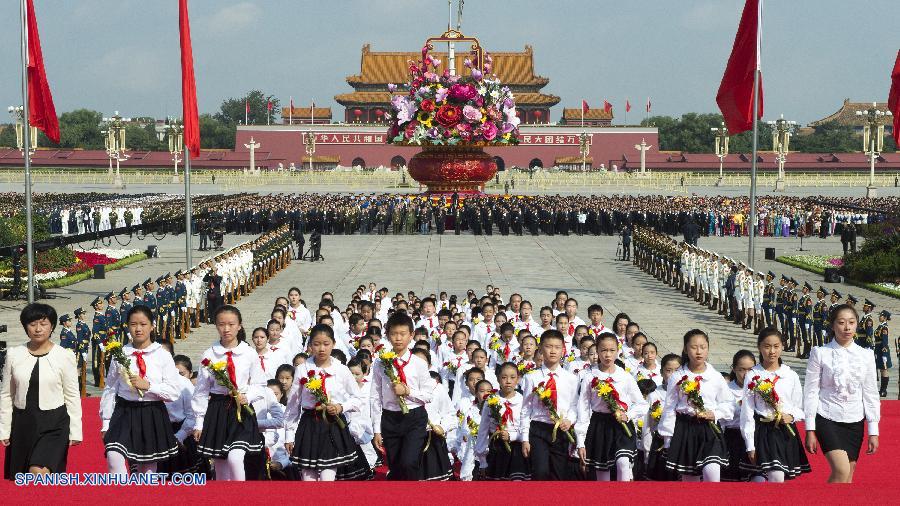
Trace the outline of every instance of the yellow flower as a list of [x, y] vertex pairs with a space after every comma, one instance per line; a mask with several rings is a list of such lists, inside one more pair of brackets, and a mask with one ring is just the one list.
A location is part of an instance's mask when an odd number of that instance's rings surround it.
[[228, 364], [224, 361], [219, 361], [211, 364], [212, 369], [216, 371], [222, 371], [226, 370]]
[[308, 381], [306, 386], [310, 390], [317, 390], [321, 388], [322, 386], [322, 380], [319, 378], [313, 378]]
[[552, 394], [552, 390], [547, 389], [540, 392], [539, 397], [542, 399], [546, 399], [550, 398]]
[[601, 382], [598, 386], [598, 396], [603, 396], [607, 395], [612, 391], [612, 387], [608, 384], [605, 382]]
[[383, 360], [392, 360], [396, 358], [396, 353], [392, 351], [386, 351], [382, 353], [381, 352], [380, 358]]
[[108, 352], [122, 347], [122, 343], [121, 343], [117, 341], [111, 341], [106, 344], [106, 351]]
[[641, 429], [643, 428], [644, 422], [642, 419], [639, 419], [637, 422], [638, 428]]
[[683, 387], [683, 391], [686, 393], [691, 393], [697, 389], [697, 385], [695, 381], [686, 381]]
[[651, 417], [652, 415], [653, 419], [658, 420], [661, 418], [662, 412], [662, 407], [661, 405], [654, 409], [651, 413]]
[[491, 396], [488, 400], [488, 405], [493, 406], [498, 406], [500, 402], [499, 397], [495, 396]]
[[773, 388], [773, 384], [768, 382], [761, 382], [758, 386], [758, 390], [765, 393], [765, 392], [769, 392]]

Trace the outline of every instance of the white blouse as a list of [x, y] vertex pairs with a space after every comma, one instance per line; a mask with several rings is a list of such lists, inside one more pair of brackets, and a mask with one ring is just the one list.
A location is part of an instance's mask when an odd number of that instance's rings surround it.
[[808, 359], [805, 380], [804, 396], [805, 424], [806, 430], [814, 431], [816, 426], [815, 418], [817, 414], [828, 420], [849, 423], [866, 419], [868, 426], [868, 434], [879, 435], [880, 401], [876, 379], [876, 371], [873, 351], [859, 346], [853, 343], [843, 348], [836, 340], [825, 345], [813, 348]]
[[458, 419], [456, 416], [456, 410], [451, 402], [450, 397], [445, 387], [439, 383], [435, 383], [435, 387], [433, 391], [433, 397], [431, 401], [425, 405], [429, 423], [440, 426], [446, 434], [446, 439], [450, 440], [450, 435], [458, 426]]
[[706, 362], [704, 371], [699, 374], [693, 373], [686, 365], [679, 368], [669, 379], [664, 409], [658, 428], [658, 433], [665, 438], [671, 438], [674, 433], [676, 418], [676, 414], [685, 414], [691, 416], [696, 416], [697, 412], [688, 400], [687, 396], [681, 392], [679, 383], [684, 379], [691, 381], [700, 376], [700, 395], [703, 401], [705, 409], [714, 413], [715, 421], [732, 418], [734, 406], [734, 397], [720, 373], [710, 364]]
[[612, 374], [601, 371], [599, 368], [594, 369], [581, 380], [581, 392], [577, 401], [577, 421], [575, 425], [575, 431], [578, 448], [583, 447], [593, 412], [606, 413], [611, 412], [606, 402], [597, 394], [596, 390], [592, 385], [594, 379], [605, 382], [611, 378], [613, 386], [619, 394], [620, 399], [625, 405], [625, 412], [629, 420], [636, 420], [640, 413], [645, 411], [643, 405], [645, 401], [634, 378], [622, 368], [616, 366]]
[[803, 391], [799, 377], [789, 366], [783, 364], [774, 372], [767, 371], [762, 365], [758, 364], [746, 374], [743, 388], [744, 394], [740, 409], [740, 427], [748, 453], [755, 450], [755, 424], [754, 415], [757, 414], [763, 417], [770, 417], [774, 415], [774, 410], [762, 399], [755, 393], [748, 388], [750, 383], [762, 381], [769, 379], [774, 382], [774, 389], [779, 398], [781, 405], [780, 409], [781, 413], [789, 415], [796, 420], [802, 420], [804, 416], [803, 403]]
[[179, 375], [171, 354], [158, 343], [151, 343], [148, 347], [142, 350], [137, 350], [129, 345], [123, 346], [123, 352], [130, 360], [130, 371], [137, 376], [138, 372], [137, 358], [133, 353], [141, 353], [146, 366], [146, 378], [150, 384], [149, 390], [144, 393], [142, 399], [135, 389], [128, 385], [123, 376], [123, 372], [118, 362], [112, 360], [106, 379], [106, 384], [100, 401], [100, 414], [102, 422], [101, 432], [108, 430], [110, 420], [114, 411], [117, 396], [129, 401], [144, 402], [160, 401], [168, 402], [177, 400], [181, 393]]
[[293, 443], [301, 417], [306, 415], [302, 411], [315, 409], [318, 403], [313, 393], [307, 388], [305, 384], [301, 384], [301, 379], [308, 381], [313, 378], [324, 379], [324, 388], [331, 403], [341, 405], [343, 413], [353, 412], [359, 409], [362, 399], [360, 390], [349, 369], [336, 359], [332, 359], [329, 367], [318, 367], [312, 359], [296, 368], [294, 382], [289, 395], [285, 417], [286, 441]]
[[741, 407], [745, 394], [745, 388], [743, 384], [739, 384], [734, 381], [728, 381], [727, 386], [734, 397], [733, 404], [733, 413], [732, 418], [720, 420], [719, 425], [724, 429], [740, 429]]
[[[218, 342], [203, 352], [202, 359], [208, 359], [212, 362], [227, 361], [226, 352], [232, 352], [232, 360], [235, 366], [236, 388], [247, 397], [247, 402], [252, 403], [263, 398], [267, 377], [260, 366], [258, 355], [255, 350], [243, 341], [233, 348], [227, 350]], [[215, 378], [206, 367], [200, 367], [191, 406], [195, 415], [195, 428], [202, 428], [208, 406], [209, 394], [215, 394], [226, 395], [231, 394], [223, 386], [219, 385]]]
[[181, 428], [175, 435], [176, 439], [182, 441], [191, 434], [194, 429], [194, 417], [191, 405], [194, 389], [194, 385], [189, 379], [179, 375], [178, 385], [179, 391], [179, 396], [177, 400], [165, 402], [168, 413], [170, 422], [175, 423], [182, 422]]
[[[507, 423], [506, 430], [508, 432], [510, 441], [514, 441], [523, 442], [522, 422], [522, 410], [524, 398], [520, 393], [514, 392], [512, 398], [505, 398], [500, 396], [501, 401], [500, 412], [502, 418], [507, 412], [511, 412], [511, 420]], [[486, 468], [486, 457], [489, 451], [491, 435], [497, 430], [498, 424], [491, 415], [491, 410], [486, 401], [481, 412], [481, 417], [478, 434], [475, 446], [475, 455]]]

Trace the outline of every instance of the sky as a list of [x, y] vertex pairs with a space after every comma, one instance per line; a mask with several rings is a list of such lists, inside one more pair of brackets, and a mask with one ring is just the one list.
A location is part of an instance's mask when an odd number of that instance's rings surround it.
[[[626, 98], [633, 104], [632, 115], [642, 114], [647, 97], [652, 97], [652, 114], [679, 116], [688, 112], [716, 112], [715, 95], [731, 48], [744, 0], [467, 0], [461, 32], [478, 37], [488, 51], [522, 51], [527, 44], [534, 47], [536, 73], [551, 79], [544, 91], [563, 98], [550, 114], [555, 121], [564, 107], [577, 107], [582, 98], [599, 107], [605, 99], [613, 103], [620, 124]], [[439, 35], [447, 26], [447, 0], [190, 0], [190, 10], [200, 112], [215, 112], [223, 100], [256, 88], [278, 97], [285, 106], [292, 95], [298, 108], [315, 98], [317, 106], [332, 106], [335, 119], [342, 116], [332, 96], [351, 91], [344, 78], [358, 72], [361, 46], [370, 42], [373, 51], [416, 51], [429, 36]], [[34, 0], [48, 75], [58, 114], [81, 107], [133, 117], [181, 115], [177, 0]], [[769, 0], [764, 7], [762, 58], [766, 120], [783, 115], [804, 124], [835, 112], [846, 97], [854, 101], [887, 101], [891, 71], [899, 48], [897, 0]], [[21, 62], [18, 0], [0, 1], [0, 107], [21, 103]]]

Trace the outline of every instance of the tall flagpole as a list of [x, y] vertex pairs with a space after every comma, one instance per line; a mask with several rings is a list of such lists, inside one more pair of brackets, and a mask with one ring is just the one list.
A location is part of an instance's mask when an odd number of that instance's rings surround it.
[[750, 193], [750, 217], [748, 253], [748, 264], [751, 269], [755, 269], [755, 239], [757, 223], [757, 169], [758, 147], [758, 102], [759, 85], [761, 50], [760, 44], [762, 23], [762, 0], [760, 0], [757, 16], [758, 16], [756, 39], [756, 60], [752, 98], [753, 102], [752, 107], [753, 133], [752, 146], [751, 176]]
[[[582, 141], [583, 141], [586, 133], [584, 127], [585, 101], [583, 99], [581, 106], [581, 121], [582, 137]], [[586, 154], [582, 146], [582, 172], [586, 172]]]
[[186, 142], [184, 148], [184, 166], [185, 196], [185, 220], [186, 230], [185, 234], [186, 238], [186, 270], [193, 269], [192, 254], [192, 226], [191, 228], [192, 209], [190, 183], [190, 150]]
[[21, 14], [21, 53], [22, 61], [23, 133], [23, 148], [25, 179], [26, 242], [27, 268], [27, 299], [29, 304], [34, 302], [33, 282], [34, 278], [33, 232], [32, 211], [32, 188], [30, 150], [31, 146], [29, 116], [28, 77], [28, 47], [27, 14], [26, 0], [21, 0], [20, 4]]

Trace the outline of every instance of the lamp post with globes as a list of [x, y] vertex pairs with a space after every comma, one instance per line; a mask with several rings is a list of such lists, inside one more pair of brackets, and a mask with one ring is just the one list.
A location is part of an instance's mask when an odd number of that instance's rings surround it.
[[856, 115], [860, 117], [864, 117], [867, 123], [864, 127], [863, 134], [863, 142], [864, 152], [870, 159], [870, 172], [869, 183], [867, 187], [867, 198], [873, 198], [877, 196], [877, 189], [875, 185], [875, 164], [883, 149], [884, 135], [884, 126], [882, 123], [882, 118], [892, 116], [891, 111], [881, 111], [876, 108], [877, 104], [873, 102], [872, 108], [868, 110], [856, 111]]
[[169, 153], [170, 151], [174, 165], [174, 175], [172, 181], [174, 184], [179, 182], [177, 169], [178, 165], [182, 160], [182, 154], [184, 146], [183, 141], [183, 127], [176, 118], [170, 118], [166, 129], [168, 140]]
[[124, 188], [120, 172], [120, 162], [127, 160], [131, 156], [125, 153], [126, 148], [125, 143], [125, 123], [131, 121], [131, 119], [120, 116], [118, 111], [115, 111], [112, 118], [104, 117], [103, 121], [107, 129], [101, 132], [106, 136], [105, 141], [106, 151], [110, 159], [110, 173], [112, 170], [111, 164], [113, 159], [116, 161], [115, 177], [114, 187], [120, 188]]
[[303, 137], [305, 146], [305, 151], [308, 157], [308, 164], [309, 172], [312, 173], [313, 169], [313, 157], [316, 150], [316, 134], [311, 131], [305, 133]]
[[[24, 137], [24, 110], [22, 106], [9, 106], [8, 111], [14, 120], [16, 136], [16, 145], [18, 150], [24, 153], [24, 145], [25, 141]], [[38, 136], [37, 127], [33, 126], [29, 126], [29, 155], [33, 155], [38, 146]]]
[[777, 177], [775, 191], [784, 191], [786, 187], [784, 165], [785, 167], [786, 157], [789, 152], [789, 144], [793, 129], [796, 124], [795, 121], [784, 120], [783, 113], [778, 120], [766, 122], [773, 128], [773, 150], [776, 155], [776, 159], [778, 163], [778, 175]]
[[711, 128], [711, 130], [715, 136], [715, 153], [720, 162], [719, 171], [719, 177], [716, 186], [721, 186], [724, 181], [724, 174], [723, 170], [724, 160], [729, 153], [729, 135], [724, 123], [723, 121], [719, 128]]

